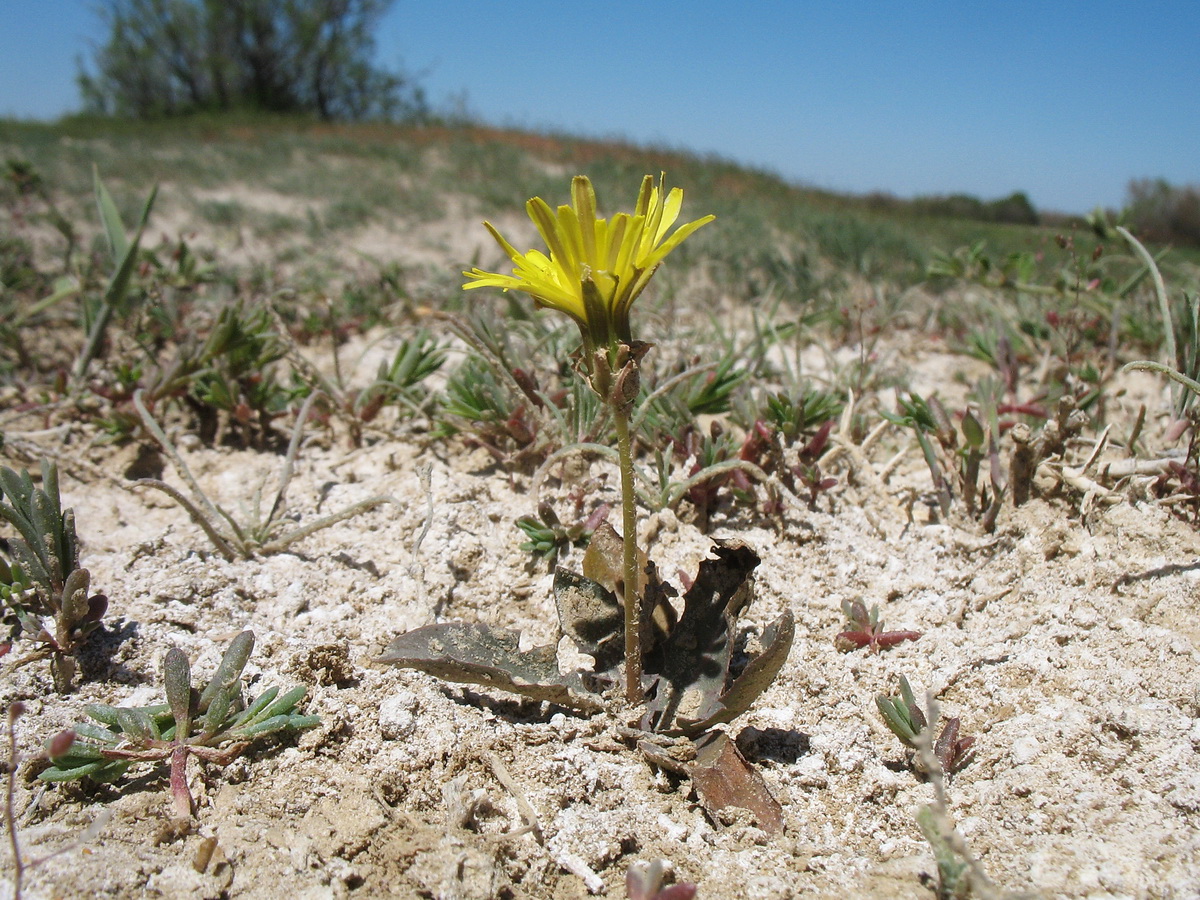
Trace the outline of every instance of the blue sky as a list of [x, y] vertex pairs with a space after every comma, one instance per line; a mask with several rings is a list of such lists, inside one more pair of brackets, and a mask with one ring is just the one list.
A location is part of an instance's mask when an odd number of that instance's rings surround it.
[[[547, 128], [709, 152], [769, 169], [803, 184], [854, 192], [884, 190], [900, 195], [965, 192], [989, 199], [1024, 189], [1039, 208], [1081, 213], [1097, 205], [1120, 206], [1130, 178], [1162, 176], [1177, 184], [1200, 182], [1200, 5], [1198, 1], [906, 2], [851, 0], [689, 0], [574, 0], [398, 0], [379, 32], [379, 62], [419, 73], [431, 100], [440, 105], [465, 96], [469, 110], [495, 124]], [[75, 61], [98, 37], [93, 0], [0, 0], [0, 115], [50, 119], [76, 107]]]

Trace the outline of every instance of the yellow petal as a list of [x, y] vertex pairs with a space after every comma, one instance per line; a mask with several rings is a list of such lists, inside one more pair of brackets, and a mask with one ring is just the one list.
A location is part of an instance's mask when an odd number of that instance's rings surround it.
[[479, 269], [474, 269], [461, 273], [466, 277], [474, 280], [463, 285], [464, 290], [487, 286], [492, 287], [498, 287], [504, 290], [521, 289], [521, 282], [516, 278], [495, 273], [489, 273]]
[[546, 202], [538, 196], [527, 202], [526, 207], [529, 217], [534, 223], [553, 257], [563, 260], [566, 256], [566, 249], [563, 244], [554, 213]]
[[676, 247], [699, 228], [715, 220], [715, 215], [710, 215], [703, 218], [681, 226], [665, 241], [643, 258], [638, 260], [638, 267], [652, 268], [658, 265]]
[[572, 278], [579, 278], [588, 260], [584, 254], [582, 229], [580, 221], [571, 206], [563, 205], [558, 208], [557, 223], [562, 252], [554, 257], [561, 266], [565, 274]]
[[572, 182], [572, 194], [575, 218], [578, 226], [581, 239], [581, 259], [591, 266], [597, 262], [596, 231], [597, 220], [595, 192], [590, 180], [585, 176], [576, 176]]
[[606, 227], [605, 246], [603, 256], [605, 268], [614, 272], [621, 272], [621, 267], [620, 263], [622, 247], [629, 224], [630, 218], [627, 214], [617, 213]]
[[498, 231], [490, 222], [485, 221], [483, 224], [497, 242], [510, 258], [515, 261], [520, 255], [515, 249]]
[[662, 239], [677, 219], [681, 209], [683, 198], [683, 190], [677, 187], [671, 190], [664, 205], [661, 219], [655, 237], [656, 244]]
[[635, 215], [644, 216], [648, 213], [653, 187], [653, 177], [647, 174], [643, 179], [639, 192], [638, 199], [635, 208]]

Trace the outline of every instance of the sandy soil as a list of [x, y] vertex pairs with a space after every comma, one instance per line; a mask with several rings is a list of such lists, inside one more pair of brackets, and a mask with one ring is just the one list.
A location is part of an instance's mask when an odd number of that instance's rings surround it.
[[[111, 598], [107, 627], [88, 648], [78, 692], [56, 697], [44, 664], [0, 669], [0, 702], [26, 701], [18, 742], [25, 753], [80, 718], [86, 703], [158, 703], [162, 655], [173, 645], [185, 649], [199, 673], [211, 673], [229, 637], [247, 627], [258, 635], [247, 690], [303, 683], [320, 727], [249, 753], [224, 770], [192, 764], [190, 783], [199, 808], [193, 833], [172, 831], [165, 775], [148, 767], [113, 785], [41, 786], [33, 763], [20, 768], [14, 806], [28, 855], [64, 848], [106, 808], [113, 816], [98, 838], [30, 871], [28, 897], [314, 898], [341, 897], [534, 898], [621, 897], [629, 863], [662, 856], [708, 900], [805, 896], [925, 898], [936, 866], [912, 816], [933, 797], [875, 711], [874, 696], [894, 692], [898, 675], [927, 690], [977, 738], [976, 757], [949, 785], [950, 811], [975, 854], [999, 886], [1052, 896], [1185, 898], [1200, 895], [1200, 696], [1197, 609], [1200, 537], [1167, 509], [1124, 492], [1109, 504], [1061, 490], [1004, 512], [991, 536], [965, 521], [937, 523], [909, 488], [929, 489], [914, 451], [885, 486], [860, 467], [831, 466], [840, 483], [813, 511], [789, 508], [778, 525], [745, 508], [720, 510], [711, 536], [747, 540], [763, 558], [744, 625], [759, 629], [789, 607], [798, 621], [795, 645], [779, 679], [750, 711], [728, 727], [784, 809], [785, 831], [770, 836], [745, 816], [709, 816], [687, 781], [655, 771], [622, 737], [615, 716], [585, 717], [376, 663], [391, 638], [421, 624], [454, 619], [520, 628], [530, 646], [557, 639], [549, 572], [520, 550], [514, 519], [537, 508], [526, 477], [510, 477], [482, 453], [401, 429], [357, 452], [315, 434], [303, 448], [288, 511], [301, 522], [380, 492], [399, 499], [307, 538], [286, 553], [234, 563], [219, 558], [180, 509], [162, 494], [121, 484], [135, 450], [97, 447], [79, 430], [43, 442], [62, 456], [64, 503], [75, 508], [93, 585]], [[279, 457], [220, 449], [191, 449], [185, 459], [217, 499], [235, 511], [280, 465]], [[880, 654], [839, 652], [840, 602], [856, 598], [879, 605], [888, 628], [920, 630], [923, 637]], [[711, 544], [693, 525], [666, 511], [643, 521], [662, 572], [693, 571]], [[933, 383], [962, 360], [919, 350], [906, 363]], [[616, 474], [597, 462], [601, 498], [615, 500]], [[894, 452], [899, 436], [868, 454], [877, 471]], [[570, 487], [550, 478], [546, 493], [560, 500]], [[30, 464], [10, 442], [8, 464]], [[430, 467], [428, 496], [418, 473]]]
[[[1194, 527], [1147, 498], [1143, 477], [1106, 500], [1041, 480], [1042, 494], [1018, 509], [1006, 506], [992, 535], [967, 520], [931, 518], [928, 474], [913, 446], [885, 482], [879, 475], [906, 439], [894, 431], [857, 461], [845, 455], [827, 468], [839, 483], [814, 509], [790, 505], [779, 522], [742, 507], [717, 510], [709, 536], [670, 511], [643, 519], [643, 540], [664, 573], [693, 572], [716, 538], [741, 538], [763, 558], [743, 625], [757, 631], [789, 608], [798, 623], [795, 645], [779, 678], [751, 710], [727, 728], [784, 809], [783, 834], [769, 835], [745, 815], [709, 815], [687, 780], [654, 770], [622, 734], [628, 717], [580, 715], [376, 663], [386, 644], [401, 632], [437, 621], [482, 622], [521, 630], [529, 647], [557, 640], [550, 571], [521, 550], [515, 518], [537, 511], [528, 475], [509, 475], [485, 453], [398, 426], [356, 451], [316, 430], [302, 448], [287, 513], [300, 524], [381, 492], [397, 499], [305, 539], [285, 553], [231, 563], [218, 556], [181, 509], [161, 493], [129, 487], [136, 448], [98, 445], [93, 432], [70, 425], [45, 433], [33, 418], [9, 421], [0, 463], [34, 468], [41, 452], [59, 457], [64, 504], [74, 508], [93, 587], [111, 598], [106, 627], [88, 644], [78, 691], [57, 697], [45, 665], [0, 661], [0, 704], [25, 701], [17, 742], [26, 757], [95, 702], [137, 706], [160, 701], [162, 657], [172, 645], [186, 651], [200, 677], [212, 672], [231, 636], [248, 627], [258, 636], [246, 690], [304, 684], [321, 725], [289, 740], [265, 743], [224, 769], [192, 763], [189, 782], [199, 809], [190, 834], [171, 827], [165, 771], [146, 767], [113, 785], [43, 786], [34, 759], [19, 767], [13, 806], [27, 856], [61, 853], [28, 873], [26, 897], [280, 898], [421, 897], [455, 900], [624, 896], [624, 875], [633, 860], [666, 858], [676, 880], [695, 881], [702, 900], [796, 897], [929, 898], [936, 866], [913, 817], [934, 795], [880, 719], [873, 700], [906, 676], [976, 737], [976, 757], [949, 784], [949, 812], [989, 875], [1004, 889], [1075, 898], [1186, 898], [1200, 895], [1200, 619], [1200, 540]], [[279, 456], [203, 447], [182, 438], [187, 463], [218, 502], [236, 512], [249, 505], [256, 485], [272, 486]], [[953, 376], [975, 364], [902, 330], [873, 349], [918, 392], [961, 392]], [[842, 600], [878, 604], [888, 628], [919, 630], [923, 637], [879, 654], [838, 651]], [[487, 235], [458, 221], [409, 246], [405, 264], [423, 265], [439, 254], [473, 259]], [[1148, 376], [1129, 376], [1116, 418], [1131, 420], [1139, 402], [1162, 408], [1161, 386]], [[601, 484], [592, 501], [616, 502], [616, 470], [598, 462], [572, 478]], [[371, 252], [393, 246], [394, 231], [370, 225], [353, 244]], [[238, 232], [221, 254], [271, 255]], [[78, 836], [107, 809], [113, 816], [96, 839], [78, 847]], [[550, 478], [543, 494], [563, 508], [572, 485]], [[373, 334], [361, 369], [368, 373], [388, 347]], [[1, 850], [0, 897], [11, 895], [11, 856]], [[276, 197], [237, 194], [238, 201], [279, 211]], [[561, 562], [578, 569], [578, 549]]]

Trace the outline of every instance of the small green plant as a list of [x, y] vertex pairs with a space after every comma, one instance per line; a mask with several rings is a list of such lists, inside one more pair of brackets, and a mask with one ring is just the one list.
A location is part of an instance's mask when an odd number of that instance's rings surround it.
[[607, 504], [601, 504], [587, 518], [568, 526], [563, 524], [551, 504], [544, 500], [539, 504], [537, 517], [526, 516], [518, 519], [516, 524], [529, 540], [519, 546], [521, 550], [540, 556], [552, 563], [571, 546], [585, 544], [592, 536], [597, 527], [608, 515], [610, 508]]
[[498, 461], [539, 455], [536, 444], [542, 426], [536, 414], [538, 406], [496, 373], [481, 357], [471, 355], [451, 374], [445, 389], [445, 399], [438, 413], [439, 426], [438, 433], [443, 436], [459, 434], [468, 442], [483, 447]]
[[24, 662], [48, 657], [56, 690], [63, 694], [71, 690], [76, 669], [75, 653], [98, 627], [108, 605], [104, 595], [90, 594], [90, 572], [79, 566], [74, 510], [61, 508], [57, 466], [44, 460], [41, 465], [42, 487], [36, 487], [29, 473], [0, 468], [0, 516], [20, 534], [4, 542], [0, 568], [0, 606], [12, 640], [21, 637], [40, 645]]
[[91, 363], [100, 353], [112, 317], [125, 306], [135, 271], [141, 239], [157, 194], [157, 186], [151, 190], [143, 206], [139, 221], [131, 238], [126, 232], [126, 228], [115, 203], [95, 170], [93, 179], [97, 205], [112, 260], [113, 270], [97, 308], [91, 309], [85, 308], [86, 343], [75, 364], [75, 378], [84, 379]]
[[447, 350], [428, 330], [420, 329], [410, 338], [403, 338], [391, 359], [380, 363], [374, 379], [363, 389], [352, 389], [345, 384], [335, 338], [333, 350], [335, 375], [331, 380], [301, 355], [294, 345], [289, 353], [302, 378], [329, 398], [333, 413], [345, 421], [349, 431], [350, 445], [361, 447], [365, 428], [375, 421], [385, 407], [393, 405], [403, 408], [405, 415], [427, 414], [435, 399], [423, 386], [425, 380], [442, 367], [447, 357]]
[[835, 642], [839, 650], [847, 652], [868, 646], [873, 654], [906, 641], [917, 640], [922, 634], [913, 630], [884, 632], [879, 616], [879, 605], [872, 605], [870, 612], [859, 598], [852, 601], [843, 600], [841, 606], [846, 619], [847, 628], [837, 635]]
[[299, 714], [298, 705], [307, 693], [301, 685], [281, 694], [278, 688], [269, 688], [248, 704], [244, 699], [241, 677], [254, 645], [254, 634], [246, 630], [233, 639], [211, 680], [201, 689], [194, 688], [187, 654], [175, 647], [167, 651], [163, 663], [163, 680], [167, 703], [146, 707], [87, 706], [86, 713], [99, 724], [79, 723], [69, 732], [74, 738], [68, 742], [61, 733], [46, 744], [51, 766], [38, 776], [48, 782], [72, 781], [86, 777], [99, 782], [113, 782], [138, 763], [170, 761], [170, 789], [176, 819], [190, 820], [195, 809], [187, 781], [187, 763], [190, 756], [223, 766], [245, 753], [252, 743], [271, 734], [296, 732], [319, 724], [319, 717]]
[[[957, 497], [961, 500], [965, 514], [972, 519], [979, 517], [989, 531], [993, 528], [1003, 500], [1005, 487], [1000, 471], [997, 441], [998, 423], [994, 404], [986, 418], [989, 422], [986, 428], [970, 409], [963, 411], [960, 426], [956, 428], [945, 408], [935, 396], [927, 400], [912, 392], [898, 398], [899, 412], [882, 414], [887, 420], [898, 426], [911, 428], [916, 437], [932, 479], [939, 508], [943, 517], [948, 516]], [[985, 470], [982, 465], [985, 460], [991, 464]]]
[[271, 424], [295, 398], [299, 392], [279, 382], [273, 365], [284, 355], [284, 342], [275, 330], [266, 310], [247, 310], [237, 303], [220, 308], [210, 326], [193, 332], [183, 328], [181, 321], [160, 309], [163, 328], [175, 346], [165, 363], [158, 358], [165, 340], [138, 341], [142, 353], [135, 358], [111, 365], [88, 380], [91, 391], [108, 402], [110, 408], [99, 424], [115, 438], [129, 438], [139, 431], [142, 424], [131, 397], [140, 390], [146, 407], [160, 412], [168, 405], [182, 406], [195, 418], [196, 432], [204, 444], [215, 444], [223, 436], [244, 447], [265, 448], [277, 445], [281, 435]]
[[[509, 323], [495, 323], [480, 311], [470, 317], [443, 315], [454, 333], [471, 347], [467, 357], [448, 378], [444, 402], [437, 412], [438, 435], [459, 435], [463, 441], [484, 448], [501, 464], [523, 468], [540, 463], [563, 448], [594, 441], [609, 428], [608, 417], [599, 397], [570, 370], [569, 328], [551, 328], [539, 320], [529, 320], [525, 311], [514, 304]], [[546, 372], [539, 379], [537, 369]]]
[[418, 387], [431, 375], [442, 367], [447, 357], [447, 350], [426, 330], [419, 330], [410, 338], [402, 339], [391, 360], [381, 362], [373, 382], [355, 398], [354, 409], [359, 418], [369, 422], [386, 403], [400, 403], [415, 412], [425, 397]]
[[398, 502], [389, 495], [378, 495], [356, 502], [341, 510], [295, 528], [285, 529], [286, 495], [303, 434], [303, 428], [317, 394], [310, 394], [299, 411], [292, 437], [277, 480], [277, 487], [273, 501], [263, 509], [263, 484], [256, 489], [248, 516], [241, 521], [209, 498], [199, 485], [185, 462], [160, 426], [145, 407], [140, 390], [132, 398], [145, 426], [156, 439], [190, 490], [190, 498], [172, 485], [157, 479], [139, 479], [134, 485], [151, 487], [166, 494], [178, 503], [204, 532], [219, 553], [228, 560], [277, 553], [311, 534], [387, 502]]
[[[907, 678], [901, 676], [899, 680], [900, 697], [876, 696], [876, 705], [886, 725], [910, 750], [918, 751], [923, 734], [932, 737], [932, 728], [918, 704]], [[974, 736], [960, 735], [961, 720], [955, 717], [947, 719], [941, 731], [932, 746], [932, 752], [941, 773], [949, 775], [961, 770], [973, 757]], [[923, 760], [919, 754], [914, 754], [911, 762], [918, 772], [929, 774], [928, 762]]]
[[[711, 514], [719, 505], [722, 488], [728, 486], [748, 492], [753, 488], [745, 474], [737, 469], [723, 471], [717, 468], [722, 464], [738, 458], [738, 445], [734, 437], [726, 433], [717, 422], [713, 422], [706, 433], [689, 424], [673, 442], [676, 459], [681, 463], [690, 464], [683, 473], [691, 485], [682, 496], [695, 508], [697, 526], [706, 533], [709, 529]], [[704, 473], [712, 473], [710, 477], [697, 479]]]
[[765, 395], [756, 416], [780, 434], [782, 440], [788, 444], [796, 442], [804, 435], [839, 417], [844, 404], [834, 393], [809, 387], [795, 392], [779, 391]]
[[216, 442], [223, 414], [231, 435], [240, 446], [263, 449], [274, 445], [280, 435], [271, 425], [272, 420], [283, 413], [295, 397], [295, 392], [282, 385], [276, 376], [274, 364], [286, 354], [286, 346], [276, 331], [269, 311], [265, 307], [247, 308], [239, 303], [223, 308], [201, 350], [204, 365], [188, 374], [185, 400], [198, 418], [200, 439], [207, 444]]

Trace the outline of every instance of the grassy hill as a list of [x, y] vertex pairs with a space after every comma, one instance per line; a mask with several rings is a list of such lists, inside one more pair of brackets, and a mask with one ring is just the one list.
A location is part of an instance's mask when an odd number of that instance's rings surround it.
[[[563, 199], [569, 174], [588, 173], [602, 198], [623, 203], [643, 173], [666, 171], [671, 182], [685, 187], [690, 208], [712, 210], [723, 222], [719, 235], [710, 235], [695, 251], [735, 273], [751, 261], [785, 263], [801, 248], [816, 262], [858, 275], [887, 276], [904, 285], [922, 280], [930, 255], [984, 239], [995, 257], [1045, 250], [1056, 231], [1078, 227], [1059, 220], [1055, 228], [1005, 225], [925, 215], [917, 204], [835, 194], [788, 183], [773, 174], [675, 150], [481, 127], [332, 125], [289, 120], [193, 120], [141, 123], [80, 119], [53, 124], [0, 123], [0, 148], [5, 159], [30, 161], [50, 192], [73, 214], [89, 201], [93, 165], [131, 213], [137, 196], [156, 183], [163, 184], [163, 202], [195, 217], [194, 225], [237, 226], [270, 234], [318, 229], [345, 239], [366, 224], [397, 219], [426, 220], [444, 215], [450, 197], [463, 212], [489, 216], [520, 207], [530, 195]], [[219, 202], [204, 197], [229, 185], [244, 185], [293, 199], [305, 214], [266, 214], [235, 197]], [[1050, 259], [1040, 271], [1050, 273], [1059, 261]]]

